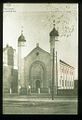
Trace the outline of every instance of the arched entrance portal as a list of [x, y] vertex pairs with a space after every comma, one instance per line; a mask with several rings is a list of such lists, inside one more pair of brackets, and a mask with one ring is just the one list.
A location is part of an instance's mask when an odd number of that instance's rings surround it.
[[44, 65], [40, 62], [38, 61], [39, 62], [35, 62], [31, 65], [30, 70], [30, 83], [32, 90], [37, 91], [39, 87], [40, 88], [43, 88], [46, 81], [44, 80], [46, 80], [45, 77], [46, 72], [45, 74], [45, 67], [44, 69], [45, 65]]

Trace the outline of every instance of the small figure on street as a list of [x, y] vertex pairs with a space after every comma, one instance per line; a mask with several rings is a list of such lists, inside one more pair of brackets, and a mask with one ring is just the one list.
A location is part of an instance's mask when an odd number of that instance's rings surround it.
[[10, 94], [12, 94], [12, 89], [10, 87]]
[[19, 84], [18, 89], [18, 94], [20, 94], [20, 92], [21, 86]]
[[38, 88], [38, 94], [40, 94], [40, 88]]
[[30, 96], [31, 92], [31, 86], [29, 84], [28, 89], [28, 93]]
[[49, 95], [51, 91], [50, 90], [50, 86], [48, 89]]

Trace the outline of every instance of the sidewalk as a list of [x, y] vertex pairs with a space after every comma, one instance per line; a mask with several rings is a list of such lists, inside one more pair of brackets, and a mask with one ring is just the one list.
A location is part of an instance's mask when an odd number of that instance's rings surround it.
[[[24, 95], [12, 94], [7, 94], [2, 96], [4, 97], [2, 98], [7, 98], [11, 97], [9, 98], [14, 97], [18, 97], [23, 98], [21, 97], [26, 98], [47, 98], [51, 99], [52, 95], [50, 94], [36, 94]], [[54, 94], [54, 98], [69, 98], [67, 99], [72, 98], [78, 98], [78, 96], [65, 96], [61, 95], [63, 96], [55, 95]]]
[[4, 103], [6, 101], [13, 101], [11, 102], [22, 101], [20, 102], [24, 101], [27, 102], [25, 101], [30, 102], [77, 102], [79, 101], [75, 98], [76, 99], [72, 99], [58, 98], [54, 98], [54, 100], [53, 100], [50, 98], [22, 98], [16, 97], [18, 98], [14, 97], [16, 98], [3, 98]]

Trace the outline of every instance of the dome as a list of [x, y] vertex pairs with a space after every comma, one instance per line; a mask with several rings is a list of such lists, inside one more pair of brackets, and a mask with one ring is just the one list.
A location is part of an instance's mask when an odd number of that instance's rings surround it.
[[18, 39], [19, 42], [23, 42], [21, 41], [25, 42], [26, 41], [24, 36], [22, 35], [24, 34], [21, 34]]
[[55, 26], [51, 32], [50, 31], [50, 36], [59, 36], [58, 32], [55, 28]]

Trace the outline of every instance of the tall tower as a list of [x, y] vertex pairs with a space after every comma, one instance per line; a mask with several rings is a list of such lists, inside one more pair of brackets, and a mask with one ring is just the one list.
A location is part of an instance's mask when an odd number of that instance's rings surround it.
[[55, 55], [56, 57], [55, 50], [55, 42], [58, 40], [56, 39], [59, 35], [58, 32], [55, 28], [55, 24], [53, 24], [53, 28], [49, 35], [50, 35], [50, 48], [51, 62], [51, 73], [52, 87], [52, 99], [54, 99], [54, 94], [57, 94], [56, 86], [57, 88], [56, 82], [57, 84], [56, 79], [56, 62]]
[[24, 53], [25, 43], [26, 41], [24, 36], [23, 35], [23, 31], [21, 31], [21, 34], [18, 39], [18, 94], [24, 94], [25, 88], [24, 74]]

